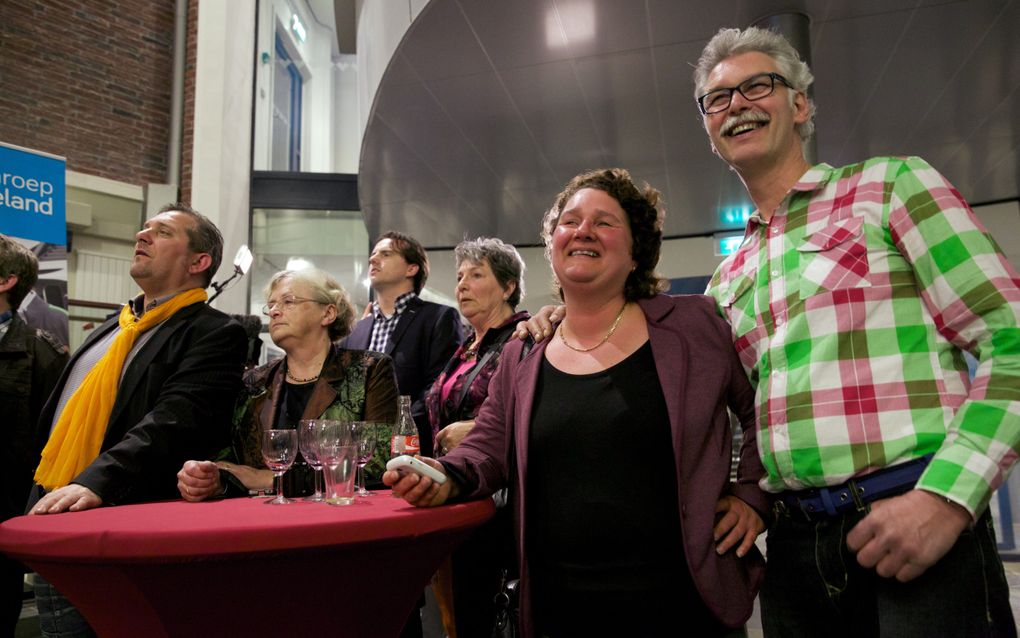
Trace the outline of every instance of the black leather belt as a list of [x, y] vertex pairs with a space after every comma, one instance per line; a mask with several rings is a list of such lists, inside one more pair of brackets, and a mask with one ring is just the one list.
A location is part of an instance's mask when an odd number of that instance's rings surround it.
[[934, 455], [928, 455], [851, 480], [837, 486], [782, 492], [776, 495], [776, 502], [784, 505], [788, 511], [801, 512], [810, 520], [818, 520], [855, 510], [864, 511], [867, 503], [912, 489]]

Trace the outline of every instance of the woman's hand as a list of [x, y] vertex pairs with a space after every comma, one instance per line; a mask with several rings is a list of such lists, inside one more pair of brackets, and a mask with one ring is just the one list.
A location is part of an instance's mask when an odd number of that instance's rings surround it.
[[447, 453], [457, 447], [474, 426], [474, 420], [454, 422], [448, 425], [438, 432], [436, 438], [436, 444], [443, 454]]
[[267, 469], [256, 469], [249, 466], [230, 463], [225, 461], [221, 461], [216, 463], [219, 469], [229, 472], [234, 476], [249, 490], [268, 490], [273, 488], [273, 473]]
[[186, 500], [192, 502], [198, 502], [223, 493], [223, 488], [219, 479], [219, 469], [216, 463], [211, 461], [202, 461], [190, 460], [185, 462], [178, 474], [178, 482], [177, 486], [182, 497]]
[[557, 306], [548, 305], [543, 307], [529, 319], [518, 323], [514, 335], [517, 339], [526, 340], [530, 335], [537, 343], [552, 335], [556, 324], [562, 321], [566, 314], [565, 306], [561, 305]]
[[[448, 499], [456, 496], [458, 491], [450, 477], [441, 486], [429, 478], [410, 472], [404, 474], [389, 469], [382, 476], [383, 483], [391, 487], [394, 494], [417, 507], [432, 507], [444, 504]], [[415, 456], [420, 460], [446, 475], [445, 470], [439, 462], [427, 457]]]
[[765, 525], [758, 513], [749, 505], [735, 496], [727, 495], [719, 499], [716, 506], [716, 514], [718, 519], [713, 530], [714, 539], [717, 543], [716, 552], [721, 555], [725, 553], [739, 543], [736, 550], [736, 556], [741, 557], [745, 556], [754, 544], [755, 538], [765, 530]]

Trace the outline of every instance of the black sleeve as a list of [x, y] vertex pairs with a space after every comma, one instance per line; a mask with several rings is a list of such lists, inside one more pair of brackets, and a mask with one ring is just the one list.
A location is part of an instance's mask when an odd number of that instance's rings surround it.
[[247, 337], [241, 325], [224, 317], [205, 317], [188, 326], [178, 347], [182, 352], [179, 360], [167, 363], [170, 369], [153, 405], [127, 432], [119, 442], [101, 453], [73, 482], [91, 489], [108, 504], [113, 504], [170, 498], [176, 496], [176, 473], [187, 459], [211, 457], [228, 444], [231, 417], [236, 398], [241, 388], [241, 377], [247, 349]]

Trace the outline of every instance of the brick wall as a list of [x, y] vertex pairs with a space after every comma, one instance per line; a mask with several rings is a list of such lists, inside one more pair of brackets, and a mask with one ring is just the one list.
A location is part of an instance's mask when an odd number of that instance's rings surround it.
[[171, 92], [174, 3], [169, 0], [45, 0], [0, 0], [0, 141], [66, 156], [69, 169], [138, 185], [165, 181]]
[[184, 96], [183, 113], [180, 198], [182, 202], [191, 203], [192, 164], [194, 141], [194, 118], [197, 51], [197, 34], [198, 0], [189, 0], [187, 12], [187, 24], [186, 49], [183, 92]]

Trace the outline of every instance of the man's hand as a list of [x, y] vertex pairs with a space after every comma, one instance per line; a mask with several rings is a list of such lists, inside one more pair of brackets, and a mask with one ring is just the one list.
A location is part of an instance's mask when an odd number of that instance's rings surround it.
[[887, 578], [894, 577], [901, 582], [907, 582], [919, 576], [949, 551], [961, 533], [972, 521], [970, 514], [961, 506], [948, 502], [940, 496], [923, 490], [915, 489], [902, 495], [873, 502], [871, 510], [847, 535], [847, 546], [857, 554], [857, 560], [865, 568], [875, 568], [879, 575]]
[[250, 466], [230, 463], [225, 461], [220, 461], [215, 464], [221, 469], [228, 472], [238, 479], [248, 490], [268, 490], [273, 488], [274, 478], [272, 471], [265, 469], [257, 469]]
[[718, 499], [715, 512], [718, 518], [713, 530], [713, 537], [717, 543], [716, 550], [719, 555], [723, 554], [738, 544], [736, 551], [737, 557], [744, 557], [750, 550], [756, 539], [765, 529], [765, 523], [754, 509], [736, 496], [728, 495]]
[[182, 497], [187, 501], [196, 502], [221, 494], [223, 489], [219, 479], [219, 469], [216, 463], [211, 461], [200, 461], [190, 460], [185, 462], [177, 475], [178, 481], [177, 487]]
[[436, 436], [436, 445], [444, 454], [456, 448], [474, 426], [474, 420], [454, 422], [448, 425], [438, 432]]
[[562, 321], [566, 314], [565, 306], [561, 305], [557, 306], [548, 305], [543, 307], [528, 320], [519, 322], [515, 330], [514, 336], [524, 341], [530, 336], [537, 342], [552, 335], [556, 324]]
[[50, 492], [41, 498], [31, 510], [29, 515], [53, 514], [68, 511], [82, 511], [102, 506], [102, 499], [90, 489], [78, 484], [70, 484]]
[[[381, 475], [383, 483], [392, 487], [394, 495], [417, 507], [432, 507], [444, 504], [448, 499], [456, 496], [458, 490], [454, 485], [454, 481], [449, 479], [440, 486], [429, 478], [413, 473], [402, 474], [396, 471], [388, 470]], [[416, 458], [436, 469], [445, 475], [445, 470], [439, 462], [427, 457], [416, 456]]]

